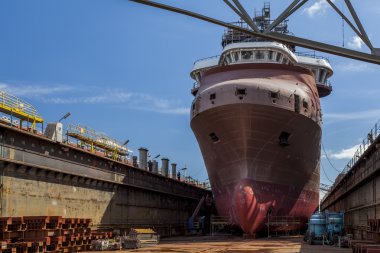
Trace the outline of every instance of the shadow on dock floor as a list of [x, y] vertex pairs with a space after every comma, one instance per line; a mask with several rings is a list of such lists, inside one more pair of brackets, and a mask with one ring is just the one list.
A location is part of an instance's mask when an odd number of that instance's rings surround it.
[[319, 245], [309, 245], [303, 242], [301, 237], [284, 237], [276, 238], [244, 239], [240, 237], [218, 236], [212, 237], [206, 236], [208, 237], [181, 237], [169, 238], [162, 240], [160, 244], [156, 246], [136, 250], [124, 251], [125, 252], [140, 252], [153, 253], [160, 252], [177, 253], [181, 252], [188, 253], [206, 253], [210, 252], [231, 253], [255, 253], [257, 252], [264, 253], [321, 253], [319, 252], [328, 253], [348, 253], [353, 251], [350, 249]]

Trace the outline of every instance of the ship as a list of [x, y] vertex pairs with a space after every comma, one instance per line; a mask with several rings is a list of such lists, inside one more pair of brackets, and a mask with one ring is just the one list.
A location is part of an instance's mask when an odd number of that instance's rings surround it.
[[[194, 97], [190, 111], [191, 126], [200, 148], [205, 163], [217, 210], [219, 215], [228, 217], [233, 224], [240, 226], [244, 233], [252, 235], [266, 230], [270, 226], [271, 231], [280, 231], [301, 229], [305, 227], [308, 218], [317, 208], [319, 201], [320, 173], [320, 155], [322, 116], [320, 98], [327, 96], [332, 92], [332, 87], [328, 79], [333, 75], [333, 70], [327, 58], [317, 56], [314, 52], [296, 52], [295, 46], [263, 39], [231, 29], [226, 29], [222, 38], [223, 51], [220, 55], [196, 61], [190, 75], [195, 81], [191, 92]], [[263, 9], [255, 14], [252, 20], [263, 33], [270, 25], [270, 3], [265, 3]], [[274, 28], [275, 32], [288, 34], [288, 19]], [[248, 29], [248, 24], [241, 20], [232, 24]]]

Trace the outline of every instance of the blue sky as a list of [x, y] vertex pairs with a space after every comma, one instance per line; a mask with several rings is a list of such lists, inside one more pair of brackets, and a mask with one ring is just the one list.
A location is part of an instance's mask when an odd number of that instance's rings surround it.
[[[153, 155], [160, 154], [168, 157], [180, 167], [188, 166], [188, 174], [205, 181], [207, 175], [197, 143], [190, 128], [189, 109], [192, 99], [190, 92], [193, 82], [189, 76], [193, 62], [198, 59], [220, 54], [222, 49], [220, 45], [223, 28], [187, 17], [122, 0], [2, 0], [0, 4], [0, 88], [19, 96], [34, 104], [47, 121], [56, 121], [69, 110], [72, 114], [64, 123], [80, 123], [96, 129], [122, 141], [130, 139], [130, 147], [136, 152], [141, 145], [147, 147]], [[335, 72], [331, 80], [334, 89], [332, 95], [321, 100], [324, 116], [323, 133], [323, 142], [329, 157], [336, 168], [342, 169], [352, 154], [352, 148], [359, 143], [380, 117], [379, 98], [380, 94], [378, 66], [329, 55], [321, 54], [328, 57]], [[311, 1], [290, 18], [289, 27], [295, 35], [337, 45], [343, 45], [341, 19], [322, 1]], [[236, 15], [219, 0], [161, 1], [166, 3], [198, 12], [227, 21], [237, 21]], [[380, 47], [380, 36], [377, 32], [380, 13], [380, 2], [373, 0], [360, 1], [352, 0], [374, 45]], [[354, 36], [353, 32], [346, 25], [345, 34], [345, 46], [365, 51], [367, 50]], [[272, 16], [280, 13], [290, 1], [272, 0]], [[260, 10], [264, 1], [241, 1], [251, 14], [255, 9]], [[337, 173], [323, 157], [322, 163], [332, 181]], [[321, 182], [331, 184], [322, 172]], [[338, 6], [342, 6], [342, 0], [335, 0]]]

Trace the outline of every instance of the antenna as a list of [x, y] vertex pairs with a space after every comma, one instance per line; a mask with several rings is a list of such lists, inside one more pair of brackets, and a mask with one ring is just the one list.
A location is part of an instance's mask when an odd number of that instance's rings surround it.
[[[342, 18], [342, 46], [344, 49], [345, 45], [345, 22], [343, 16]], [[342, 11], [344, 15], [344, 7], [345, 5], [343, 1], [342, 2]]]

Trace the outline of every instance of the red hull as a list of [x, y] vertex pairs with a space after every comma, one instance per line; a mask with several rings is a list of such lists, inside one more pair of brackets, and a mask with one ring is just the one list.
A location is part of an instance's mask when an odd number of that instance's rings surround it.
[[[294, 190], [289, 186], [279, 185], [251, 180], [242, 179], [239, 183], [232, 185], [226, 187], [224, 192], [215, 195], [215, 199], [218, 211], [223, 212], [221, 215], [231, 217], [233, 223], [239, 224], [246, 233], [252, 234], [266, 228], [267, 216], [269, 209], [273, 210], [271, 215], [285, 217], [283, 216], [299, 218], [300, 223], [296, 225], [283, 227], [277, 227], [270, 230], [293, 230], [298, 229], [306, 225], [307, 220], [311, 213], [315, 211], [316, 205], [315, 201], [308, 202], [307, 200], [314, 200], [318, 199], [318, 192], [306, 190], [301, 192]], [[299, 198], [301, 194], [303, 197]]]
[[[196, 136], [205, 162], [219, 215], [229, 216], [232, 222], [241, 226], [245, 233], [251, 234], [264, 230], [269, 209], [272, 217], [288, 216], [296, 218], [301, 222], [284, 227], [278, 226], [277, 230], [289, 230], [289, 227], [299, 228], [305, 225], [308, 218], [317, 207], [319, 199], [319, 166], [321, 133], [319, 101], [313, 75], [304, 69], [271, 65], [236, 65], [215, 68], [203, 74], [201, 85], [193, 105], [191, 127]], [[280, 140], [285, 132], [289, 137], [284, 145]]]

